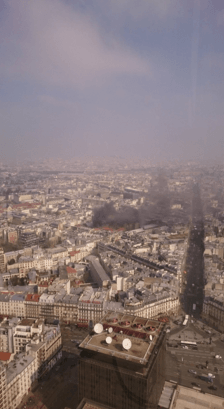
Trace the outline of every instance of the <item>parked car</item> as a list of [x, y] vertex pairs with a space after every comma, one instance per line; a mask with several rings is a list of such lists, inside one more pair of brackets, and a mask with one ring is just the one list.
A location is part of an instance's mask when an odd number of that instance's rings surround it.
[[195, 370], [191, 369], [189, 369], [188, 372], [193, 374], [196, 375], [197, 375], [197, 372]]
[[215, 385], [211, 385], [207, 387], [212, 390], [217, 390], [217, 387]]
[[191, 382], [192, 386], [194, 386], [200, 388], [201, 387], [198, 383], [192, 382], [192, 384]]

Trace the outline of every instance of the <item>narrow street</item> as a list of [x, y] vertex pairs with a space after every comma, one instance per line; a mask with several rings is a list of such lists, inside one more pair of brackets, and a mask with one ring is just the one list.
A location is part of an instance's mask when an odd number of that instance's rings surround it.
[[204, 260], [203, 256], [204, 250], [204, 228], [202, 206], [200, 196], [200, 191], [198, 185], [195, 185], [193, 189], [192, 210], [192, 214], [187, 253], [186, 266], [183, 279], [185, 283], [185, 287], [183, 297], [183, 304], [186, 314], [192, 315], [199, 318], [202, 311], [204, 292]]

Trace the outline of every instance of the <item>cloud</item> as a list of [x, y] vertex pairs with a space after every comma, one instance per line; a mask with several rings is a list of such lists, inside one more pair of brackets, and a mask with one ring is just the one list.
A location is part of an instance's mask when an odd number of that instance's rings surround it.
[[34, 80], [42, 84], [48, 84], [83, 88], [100, 84], [114, 76], [127, 75], [145, 76], [150, 73], [149, 64], [127, 47], [115, 40], [110, 43], [106, 42], [96, 23], [87, 16], [58, 0], [38, 0], [38, 2], [30, 0], [11, 0], [7, 9], [5, 23], [1, 26], [0, 35], [2, 40], [0, 72], [1, 76], [32, 81]]

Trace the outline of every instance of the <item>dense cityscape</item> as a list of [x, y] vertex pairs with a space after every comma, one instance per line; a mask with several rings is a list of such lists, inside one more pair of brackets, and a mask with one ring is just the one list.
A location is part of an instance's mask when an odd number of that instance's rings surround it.
[[224, 409], [224, 119], [224, 47], [224, 1], [218, 0], [0, 0], [0, 143], [0, 409]]
[[129, 163], [120, 159], [112, 159], [104, 163], [97, 160], [88, 161], [88, 166], [81, 160], [73, 164], [52, 161], [15, 166], [1, 165], [0, 182], [1, 245], [0, 326], [1, 396], [2, 408], [33, 407], [53, 408], [100, 407], [125, 408], [150, 407], [173, 408], [186, 392], [195, 401], [197, 397], [221, 404], [224, 384], [224, 363], [222, 358], [224, 321], [224, 229], [223, 195], [224, 168], [220, 166], [206, 166], [193, 162], [184, 164], [172, 163], [158, 167], [149, 163]]

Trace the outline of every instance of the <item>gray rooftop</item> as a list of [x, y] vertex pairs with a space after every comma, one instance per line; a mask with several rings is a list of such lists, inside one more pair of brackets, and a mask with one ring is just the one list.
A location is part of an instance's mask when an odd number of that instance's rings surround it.
[[27, 367], [33, 362], [35, 358], [31, 355], [27, 355], [23, 353], [15, 356], [14, 360], [9, 363], [6, 371], [6, 375], [7, 383], [9, 383]]

